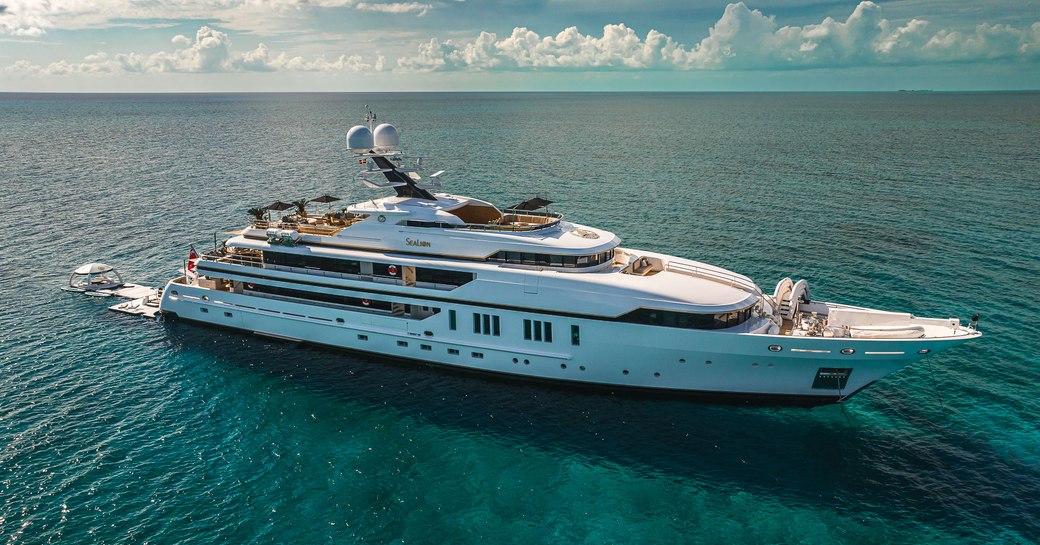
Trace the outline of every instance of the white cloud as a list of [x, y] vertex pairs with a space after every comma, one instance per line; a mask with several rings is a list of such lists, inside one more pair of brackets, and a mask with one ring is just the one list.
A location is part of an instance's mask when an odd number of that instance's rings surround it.
[[462, 43], [432, 39], [419, 45], [415, 55], [397, 59], [400, 69], [423, 71], [460, 69], [481, 70], [492, 68], [533, 69], [725, 69], [729, 70], [805, 68], [971, 61], [1037, 57], [1040, 53], [1040, 23], [1034, 23], [1030, 29], [1021, 30], [1011, 26], [980, 24], [972, 35], [944, 30], [930, 31], [928, 22], [915, 18], [899, 26], [883, 18], [880, 5], [863, 0], [843, 22], [827, 17], [818, 24], [779, 27], [774, 18], [749, 8], [742, 2], [728, 4], [721, 18], [708, 30], [708, 36], [691, 47], [652, 29], [643, 38], [624, 24], [606, 25], [601, 36], [583, 34], [572, 26], [553, 36], [542, 36], [523, 27], [516, 27], [509, 36], [500, 41], [494, 33], [482, 32], [473, 41]]
[[[60, 75], [121, 73], [288, 71], [321, 72], [383, 70], [391, 66], [401, 71], [666, 70], [774, 70], [837, 67], [1040, 59], [1040, 21], [1024, 29], [1002, 24], [980, 24], [972, 31], [937, 29], [921, 18], [897, 24], [884, 18], [880, 5], [864, 0], [843, 20], [829, 19], [802, 26], [780, 26], [773, 17], [747, 7], [743, 2], [730, 4], [701, 40], [688, 45], [653, 29], [642, 35], [624, 24], [605, 25], [601, 34], [584, 34], [573, 26], [545, 36], [520, 26], [501, 38], [493, 32], [481, 32], [470, 40], [430, 38], [418, 44], [414, 54], [388, 59], [376, 52], [367, 63], [359, 54], [302, 57], [288, 52], [272, 52], [263, 42], [247, 52], [235, 51], [227, 33], [204, 25], [191, 37], [179, 34], [171, 38], [172, 50], [149, 53], [95, 53], [78, 62], [57, 61], [43, 66], [21, 61], [4, 68], [4, 72]], [[9, 8], [0, 10], [0, 33], [41, 33], [69, 14], [93, 13], [100, 6], [112, 6], [111, 18], [151, 5], [147, 0], [0, 0]], [[233, 9], [254, 7], [286, 14], [318, 7], [342, 7], [361, 10], [419, 14], [442, 4], [413, 2], [359, 3], [354, 0], [177, 0], [171, 9], [182, 13], [217, 4]], [[415, 38], [383, 35], [379, 43], [386, 47]], [[315, 39], [320, 33], [296, 35], [294, 44], [329, 41]]]
[[[20, 60], [4, 69], [10, 73], [59, 76], [92, 74], [182, 72], [189, 73], [267, 71], [337, 72], [344, 71], [358, 72], [373, 69], [372, 65], [365, 63], [360, 55], [342, 55], [331, 61], [321, 56], [309, 60], [299, 56], [290, 56], [283, 52], [273, 56], [265, 44], [261, 43], [255, 49], [243, 53], [233, 52], [231, 41], [227, 34], [204, 25], [196, 33], [194, 40], [178, 34], [171, 41], [175, 44], [187, 46], [173, 51], [162, 51], [146, 55], [135, 53], [121, 53], [111, 56], [101, 51], [87, 56], [80, 62], [57, 61], [43, 66]], [[383, 59], [379, 57], [376, 64], [382, 67]]]
[[396, 14], [411, 13], [415, 13], [419, 16], [424, 16], [434, 7], [432, 4], [416, 2], [371, 3], [365, 2], [361, 2], [355, 5], [357, 10], [366, 11]]
[[296, 22], [305, 24], [311, 11], [325, 9], [354, 9], [388, 13], [424, 15], [438, 5], [431, 3], [408, 2], [373, 3], [356, 0], [179, 0], [171, 1], [149, 0], [4, 0], [0, 12], [0, 33], [16, 36], [41, 36], [51, 29], [105, 28], [115, 26], [162, 25], [166, 23], [140, 23], [127, 21], [156, 19], [171, 20], [202, 19], [223, 21], [226, 27], [244, 30], [284, 31], [286, 26]]

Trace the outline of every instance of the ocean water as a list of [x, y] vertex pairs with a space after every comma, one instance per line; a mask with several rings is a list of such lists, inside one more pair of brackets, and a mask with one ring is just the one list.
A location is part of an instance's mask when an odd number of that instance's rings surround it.
[[[612, 94], [0, 95], [0, 200], [6, 219], [0, 254], [0, 536], [3, 543], [437, 543], [835, 544], [1036, 543], [1040, 540], [1040, 213], [1040, 94], [898, 94]], [[191, 243], [205, 248], [219, 232], [242, 227], [249, 207], [329, 192], [350, 202], [382, 195], [355, 184], [342, 137], [367, 106], [400, 128], [405, 147], [429, 156], [428, 165], [447, 169], [446, 189], [507, 204], [538, 194], [572, 220], [615, 230], [628, 245], [691, 257], [747, 273], [768, 291], [783, 276], [808, 277], [815, 298], [943, 317], [981, 314], [982, 339], [931, 357], [865, 390], [845, 406], [813, 409], [749, 408], [601, 395], [467, 377], [395, 361], [289, 344], [180, 322], [152, 322], [107, 312], [108, 301], [58, 291], [73, 267], [96, 260], [116, 265], [131, 282], [159, 285], [175, 274]]]

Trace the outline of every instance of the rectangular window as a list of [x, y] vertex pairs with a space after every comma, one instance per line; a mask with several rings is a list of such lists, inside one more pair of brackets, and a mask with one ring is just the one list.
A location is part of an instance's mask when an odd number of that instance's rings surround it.
[[572, 345], [576, 346], [580, 345], [580, 329], [578, 325], [571, 325], [571, 339]]
[[431, 345], [423, 344], [420, 345], [421, 350], [429, 351], [433, 349], [432, 348]]
[[471, 355], [474, 358], [478, 359], [482, 359], [484, 358], [484, 354], [480, 352], [472, 352]]
[[299, 290], [259, 284], [253, 284], [249, 289], [255, 292], [309, 300], [362, 308], [370, 310], [382, 310], [387, 311], [391, 310], [391, 303], [387, 301], [381, 301], [329, 294], [324, 292]]
[[408, 346], [408, 342], [404, 341], [397, 341], [397, 345], [400, 347], [406, 347]]
[[455, 310], [449, 310], [449, 329], [455, 331], [457, 326], [457, 318]]
[[500, 336], [501, 332], [500, 317], [496, 315], [473, 313], [474, 325], [474, 333], [488, 335]]
[[457, 355], [460, 353], [459, 350], [451, 348], [447, 349], [448, 354], [453, 355]]
[[359, 334], [360, 335], [357, 335], [358, 340], [365, 341], [366, 341], [368, 340], [368, 336]]
[[525, 319], [523, 324], [524, 330], [524, 339], [542, 342], [552, 342], [552, 326], [550, 322], [545, 321]]
[[475, 275], [472, 273], [439, 269], [417, 268], [416, 273], [416, 281], [450, 285], [460, 286], [472, 281]]
[[360, 274], [360, 262], [353, 260], [306, 255], [284, 252], [268, 251], [263, 251], [263, 260], [265, 264], [295, 267], [300, 268], [317, 269], [334, 272], [354, 274]]

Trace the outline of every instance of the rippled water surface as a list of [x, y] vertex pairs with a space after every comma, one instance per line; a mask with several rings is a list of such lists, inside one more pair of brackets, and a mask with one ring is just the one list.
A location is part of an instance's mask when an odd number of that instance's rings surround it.
[[[1037, 312], [1040, 287], [1040, 94], [620, 94], [342, 95], [0, 96], [0, 184], [5, 222], [0, 258], [0, 536], [5, 543], [806, 543], [1035, 543], [1040, 537], [1040, 317]], [[248, 207], [330, 192], [351, 201], [381, 195], [354, 184], [342, 137], [368, 104], [400, 128], [405, 146], [430, 156], [429, 165], [447, 169], [448, 190], [507, 204], [537, 194], [550, 197], [569, 219], [614, 230], [631, 246], [679, 254], [747, 273], [768, 290], [784, 275], [809, 277], [816, 298], [945, 317], [982, 313], [983, 339], [931, 357], [867, 389], [842, 409], [755, 409], [596, 395], [459, 376], [428, 368], [289, 344], [177, 322], [153, 323], [105, 311], [110, 302], [58, 291], [77, 265], [97, 259], [117, 266], [131, 281], [158, 286], [174, 274], [191, 243], [212, 244], [213, 233], [241, 227]]]

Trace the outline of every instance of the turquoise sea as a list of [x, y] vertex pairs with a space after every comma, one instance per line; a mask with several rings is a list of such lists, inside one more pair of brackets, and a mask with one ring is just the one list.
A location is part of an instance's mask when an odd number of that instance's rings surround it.
[[[41, 95], [0, 94], [0, 200], [5, 218], [0, 259], [0, 539], [5, 544], [561, 543], [690, 544], [1024, 544], [1040, 542], [1040, 94], [413, 94]], [[367, 106], [400, 128], [406, 148], [426, 154], [428, 166], [447, 169], [446, 190], [507, 204], [538, 194], [569, 219], [614, 230], [629, 245], [691, 257], [748, 274], [768, 291], [785, 275], [809, 278], [815, 298], [941, 317], [980, 314], [983, 339], [933, 356], [865, 390], [842, 408], [750, 408], [601, 395], [476, 378], [410, 364], [291, 344], [174, 321], [155, 323], [106, 311], [112, 302], [58, 291], [74, 267], [97, 259], [117, 266], [131, 282], [160, 286], [179, 269], [190, 245], [211, 246], [213, 234], [243, 226], [248, 207], [329, 193], [351, 201], [383, 195], [355, 184], [343, 137]]]

